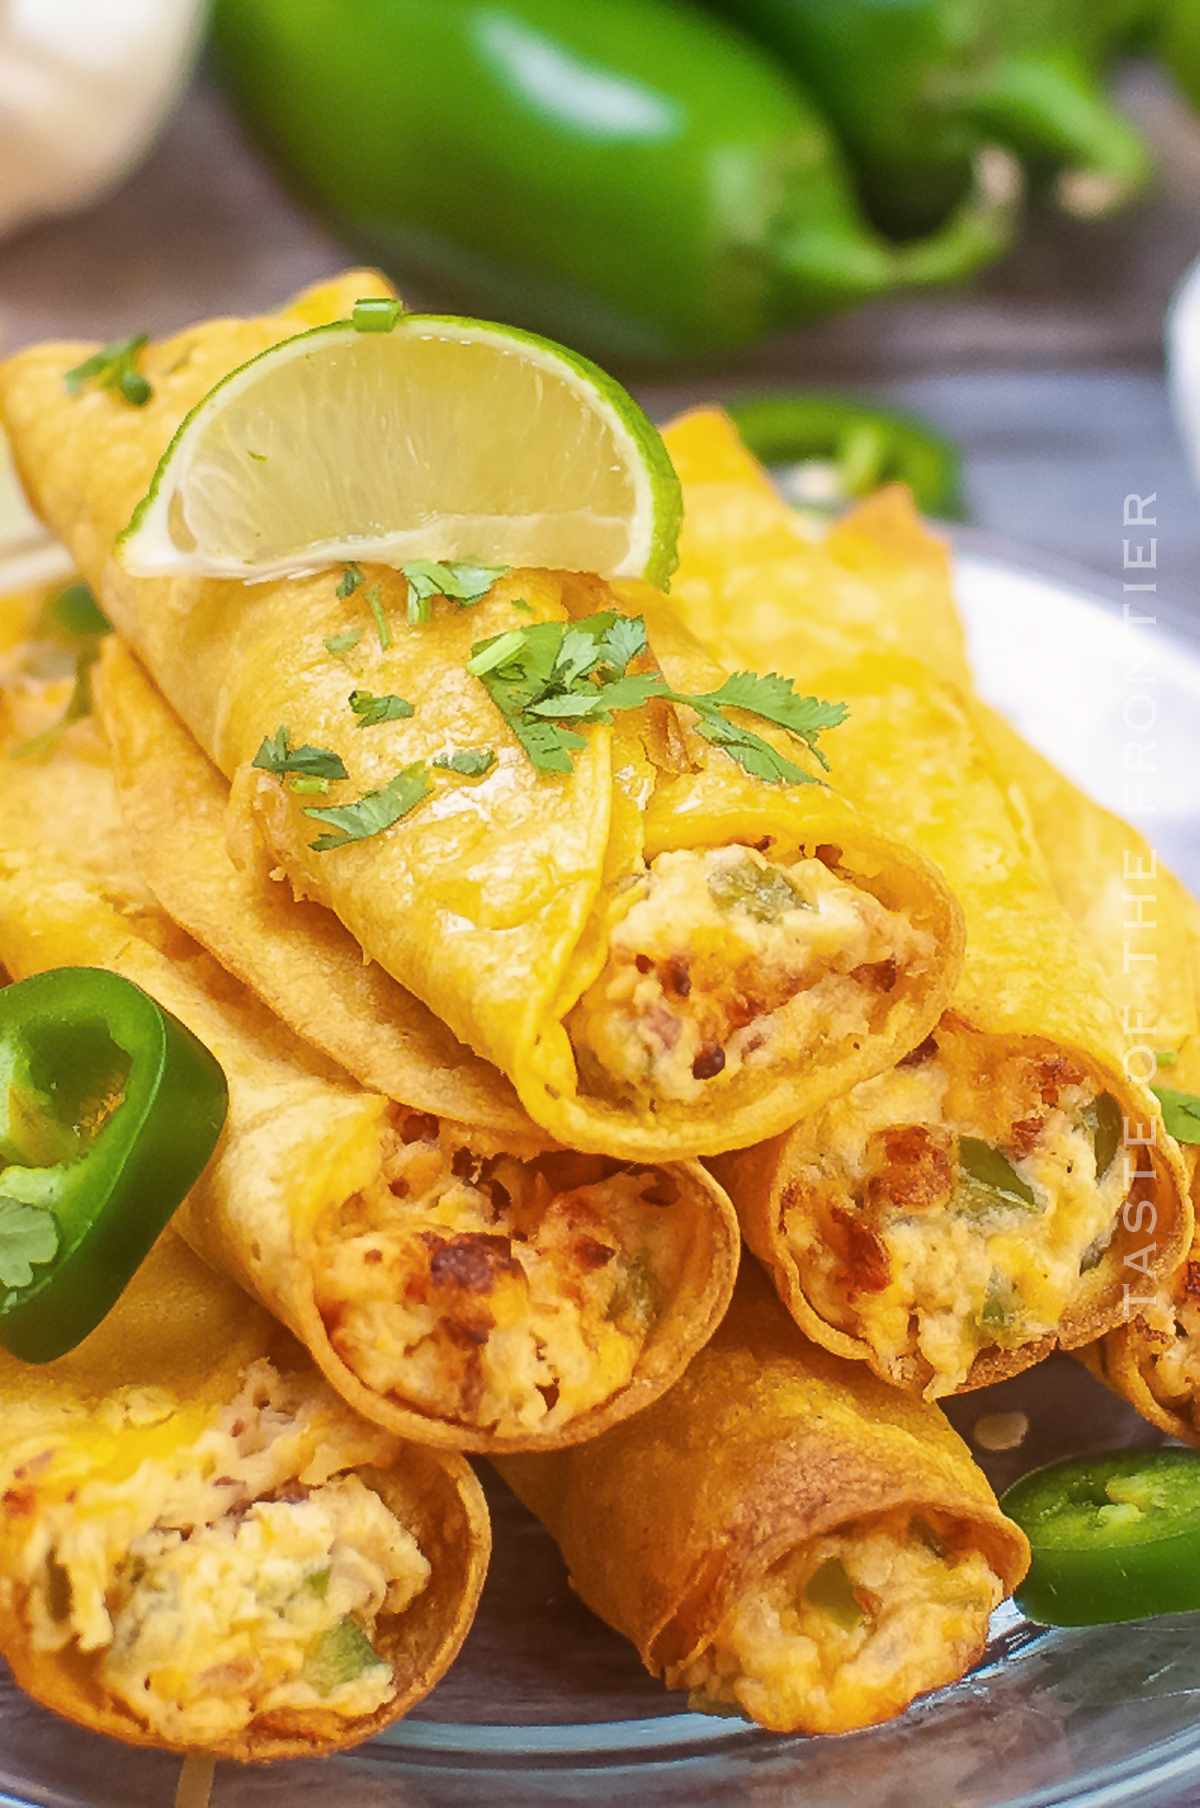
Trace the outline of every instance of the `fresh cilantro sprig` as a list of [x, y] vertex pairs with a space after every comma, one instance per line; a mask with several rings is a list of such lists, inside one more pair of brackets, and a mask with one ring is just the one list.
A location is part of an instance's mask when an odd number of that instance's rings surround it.
[[289, 729], [281, 724], [273, 735], [265, 736], [251, 763], [253, 767], [279, 776], [294, 775], [329, 780], [349, 777], [342, 758], [333, 750], [306, 744], [293, 748], [289, 746]]
[[425, 763], [417, 761], [404, 768], [382, 786], [343, 806], [305, 808], [304, 814], [329, 825], [333, 832], [321, 835], [309, 845], [313, 851], [331, 851], [352, 842], [367, 839], [388, 828], [408, 814], [431, 793], [433, 786]]
[[77, 395], [86, 383], [94, 381], [99, 388], [111, 391], [131, 406], [142, 407], [149, 401], [153, 392], [150, 382], [136, 368], [136, 358], [148, 341], [148, 335], [143, 333], [110, 342], [65, 373], [64, 382], [69, 394]]
[[1155, 1086], [1152, 1090], [1162, 1106], [1165, 1126], [1169, 1134], [1179, 1142], [1191, 1144], [1200, 1143], [1200, 1095], [1189, 1092]]
[[59, 1238], [56, 1217], [47, 1207], [28, 1203], [8, 1196], [0, 1196], [0, 1286], [15, 1290], [29, 1285], [33, 1278], [33, 1268], [51, 1262], [58, 1252]]
[[405, 699], [394, 693], [375, 695], [363, 689], [356, 689], [350, 693], [349, 702], [350, 708], [358, 718], [356, 726], [362, 729], [388, 721], [411, 717], [414, 713], [414, 706]]
[[471, 606], [481, 600], [496, 579], [507, 574], [511, 567], [490, 567], [461, 562], [441, 563], [429, 560], [416, 560], [400, 568], [408, 584], [407, 619], [416, 626], [430, 620], [432, 598], [439, 595], [458, 601], [461, 608]]
[[728, 710], [750, 713], [789, 732], [827, 766], [816, 736], [845, 719], [846, 706], [796, 694], [791, 679], [737, 672], [711, 693], [675, 692], [656, 672], [630, 673], [629, 666], [648, 649], [643, 618], [603, 612], [571, 623], [542, 622], [493, 637], [474, 646], [467, 670], [479, 677], [534, 764], [539, 770], [568, 772], [584, 740], [569, 723], [610, 722], [615, 711], [637, 707], [652, 698], [690, 707], [697, 715], [697, 730], [752, 774], [773, 783], [815, 783], [811, 774], [747, 725], [729, 718]]

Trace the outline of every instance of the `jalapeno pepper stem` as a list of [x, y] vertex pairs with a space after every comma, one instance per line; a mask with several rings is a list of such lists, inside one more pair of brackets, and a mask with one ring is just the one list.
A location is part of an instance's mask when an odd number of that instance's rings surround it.
[[1094, 73], [1066, 44], [1053, 57], [1041, 46], [1036, 57], [1009, 56], [990, 67], [985, 86], [964, 97], [962, 112], [985, 134], [1027, 159], [1043, 158], [1059, 168], [1055, 180], [1057, 197], [1066, 211], [1086, 218], [1109, 213], [1135, 197], [1150, 181], [1153, 168], [1149, 150], [1139, 131], [1113, 104]]
[[998, 147], [988, 147], [974, 162], [974, 179], [968, 196], [943, 225], [924, 238], [897, 243], [871, 231], [849, 205], [830, 193], [820, 209], [814, 207], [810, 188], [805, 209], [789, 222], [785, 213], [771, 243], [783, 291], [783, 320], [794, 320], [829, 306], [862, 301], [902, 286], [917, 286], [962, 280], [997, 260], [1011, 245], [1016, 229], [1022, 184], [1017, 160]]

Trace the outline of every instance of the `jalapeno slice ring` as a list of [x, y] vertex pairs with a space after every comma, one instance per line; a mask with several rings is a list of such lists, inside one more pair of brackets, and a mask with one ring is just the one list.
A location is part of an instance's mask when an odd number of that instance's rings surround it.
[[1001, 1496], [1001, 1508], [1026, 1532], [1033, 1552], [1029, 1572], [1013, 1598], [1028, 1619], [1053, 1626], [1114, 1623], [1200, 1609], [1200, 1452], [1171, 1447], [1151, 1450], [1134, 1448], [1092, 1457], [1068, 1459], [1031, 1471]]
[[132, 982], [103, 969], [61, 968], [28, 977], [0, 990], [0, 1344], [24, 1361], [47, 1362], [79, 1344], [107, 1313], [214, 1152], [227, 1111], [226, 1078], [214, 1057], [190, 1031]]

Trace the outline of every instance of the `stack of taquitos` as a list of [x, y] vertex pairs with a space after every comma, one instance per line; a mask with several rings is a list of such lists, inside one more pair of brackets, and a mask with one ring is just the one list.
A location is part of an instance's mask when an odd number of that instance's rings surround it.
[[[62, 379], [85, 347], [36, 348], [9, 361], [0, 383], [16, 461], [36, 506], [71, 548], [112, 618], [232, 786], [244, 829], [261, 840], [297, 892], [332, 908], [364, 950], [510, 1079], [535, 1122], [570, 1146], [642, 1160], [743, 1146], [782, 1128], [795, 1106], [814, 1109], [920, 1040], [940, 1011], [959, 952], [954, 904], [931, 866], [821, 783], [779, 787], [751, 777], [691, 730], [675, 709], [648, 706], [592, 726], [570, 773], [537, 773], [466, 665], [475, 644], [496, 635], [620, 607], [607, 585], [569, 573], [513, 572], [470, 611], [437, 601], [428, 625], [406, 621], [407, 580], [380, 566], [365, 574], [390, 625], [388, 646], [369, 633], [339, 658], [326, 645], [362, 616], [336, 569], [297, 579], [252, 583], [133, 577], [112, 551], [182, 415], [228, 370], [299, 324], [295, 310], [260, 321], [209, 323], [143, 354], [153, 397], [135, 410], [105, 392], [68, 395]], [[284, 723], [294, 742], [337, 749], [359, 795], [409, 766], [479, 743], [497, 751], [491, 770], [470, 782], [438, 775], [436, 795], [383, 833], [317, 852], [302, 800], [251, 762]], [[351, 687], [412, 700], [415, 714], [357, 734], [345, 699]], [[765, 927], [745, 899], [792, 898]], [[680, 958], [693, 941], [708, 949], [680, 981]]]
[[[1015, 783], [1030, 814], [1060, 896], [1106, 965], [1108, 980], [1121, 1015], [1129, 1065], [1144, 1073], [1158, 1060], [1157, 1084], [1185, 1094], [1200, 1092], [1200, 907], [1139, 831], [1087, 797], [993, 712], [981, 709], [984, 730], [1006, 775]], [[1155, 1276], [1150, 1256], [1158, 1231], [1145, 1207], [1130, 1214], [1142, 1232], [1142, 1247], [1127, 1264], [1124, 1321], [1080, 1354], [1089, 1367], [1155, 1426], [1190, 1443], [1200, 1443], [1200, 1243], [1194, 1240], [1171, 1273]], [[1181, 1147], [1195, 1196], [1198, 1168], [1196, 1144]]]
[[205, 1267], [168, 1230], [106, 1321], [79, 1348], [47, 1365], [31, 1368], [0, 1352], [0, 1406], [5, 1424], [0, 1471], [0, 1651], [27, 1693], [64, 1716], [126, 1742], [246, 1760], [308, 1755], [351, 1745], [378, 1731], [425, 1696], [452, 1661], [471, 1623], [487, 1563], [490, 1533], [482, 1493], [464, 1459], [399, 1442], [349, 1411], [279, 1324]]
[[[794, 572], [823, 571], [849, 543], [862, 588], [876, 599], [842, 635], [860, 638], [859, 658], [829, 671], [810, 628], [822, 590], [794, 575], [769, 653], [785, 672], [828, 687], [850, 705], [830, 754], [836, 782], [941, 865], [964, 909], [968, 935], [963, 969], [948, 1010], [922, 1046], [775, 1139], [714, 1164], [734, 1198], [748, 1242], [771, 1266], [782, 1294], [805, 1331], [838, 1352], [867, 1358], [883, 1377], [936, 1394], [993, 1380], [1035, 1362], [1055, 1345], [1080, 1347], [1123, 1321], [1130, 1259], [1147, 1260], [1154, 1278], [1170, 1272], [1191, 1240], [1186, 1177], [1153, 1095], [1124, 1071], [1122, 1034], [1098, 964], [1058, 900], [1038, 848], [1013, 809], [963, 692], [896, 648], [899, 629], [953, 667], [961, 641], [943, 563], [930, 554], [900, 586], [897, 615], [887, 613], [888, 588], [861, 576], [874, 528], [879, 524], [883, 563], [922, 530], [895, 493], [866, 506], [813, 550], [784, 519]], [[717, 505], [727, 524], [732, 471], [741, 459], [756, 512], [763, 513], [762, 478], [719, 415], [686, 417], [665, 434], [683, 479], [687, 508], [678, 581], [679, 607], [696, 607], [728, 665], [761, 655], [754, 618], [735, 601], [759, 575], [765, 595], [780, 582], [780, 558], [758, 570], [737, 539], [704, 532], [710, 470], [718, 472]], [[1149, 1220], [1157, 1233], [1148, 1257], [1143, 1227]]]
[[[176, 1224], [196, 1249], [255, 1293], [308, 1346], [326, 1377], [361, 1412], [407, 1438], [458, 1448], [519, 1448], [589, 1435], [657, 1396], [716, 1325], [732, 1288], [739, 1252], [736, 1222], [720, 1189], [695, 1162], [647, 1168], [554, 1149], [509, 1106], [506, 1133], [433, 1114], [432, 1103], [471, 1099], [479, 1074], [468, 1071], [457, 1091], [431, 1058], [428, 1092], [397, 1101], [359, 1087], [298, 1040], [160, 911], [131, 862], [102, 747], [89, 721], [72, 726], [46, 762], [13, 762], [0, 799], [0, 955], [15, 978], [56, 965], [106, 966], [139, 984], [190, 1026], [220, 1060], [230, 1084], [230, 1120], [217, 1159], [181, 1209]], [[162, 757], [180, 740], [183, 789], [198, 803], [214, 775], [120, 648], [113, 647], [112, 676]], [[207, 840], [197, 813], [189, 870], [206, 896], [221, 888], [224, 848]], [[36, 681], [8, 694], [27, 731], [36, 724]], [[420, 1076], [420, 1019], [414, 1019], [408, 1052], [410, 1078]]]
[[501, 1458], [496, 1466], [559, 1541], [580, 1597], [635, 1645], [650, 1672], [692, 1692], [695, 1706], [740, 1711], [776, 1731], [839, 1732], [875, 1723], [901, 1712], [916, 1695], [957, 1679], [982, 1650], [990, 1611], [1019, 1582], [1029, 1560], [1026, 1538], [1001, 1512], [984, 1477], [936, 1406], [915, 1400], [804, 1340], [752, 1263], [747, 1263], [724, 1324], [670, 1392], [638, 1417], [569, 1452]]

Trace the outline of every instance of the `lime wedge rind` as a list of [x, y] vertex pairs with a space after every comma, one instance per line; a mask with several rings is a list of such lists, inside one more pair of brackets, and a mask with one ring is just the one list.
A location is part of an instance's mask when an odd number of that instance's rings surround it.
[[665, 586], [674, 568], [682, 504], [679, 482], [658, 431], [632, 397], [588, 359], [538, 336], [495, 323], [448, 316], [407, 314], [387, 333], [362, 333], [347, 319], [312, 327], [263, 351], [223, 378], [182, 421], [118, 544], [118, 557], [134, 575], [226, 577], [250, 581], [308, 572], [351, 559], [403, 565], [415, 557], [597, 570], [604, 577], [642, 576]]

